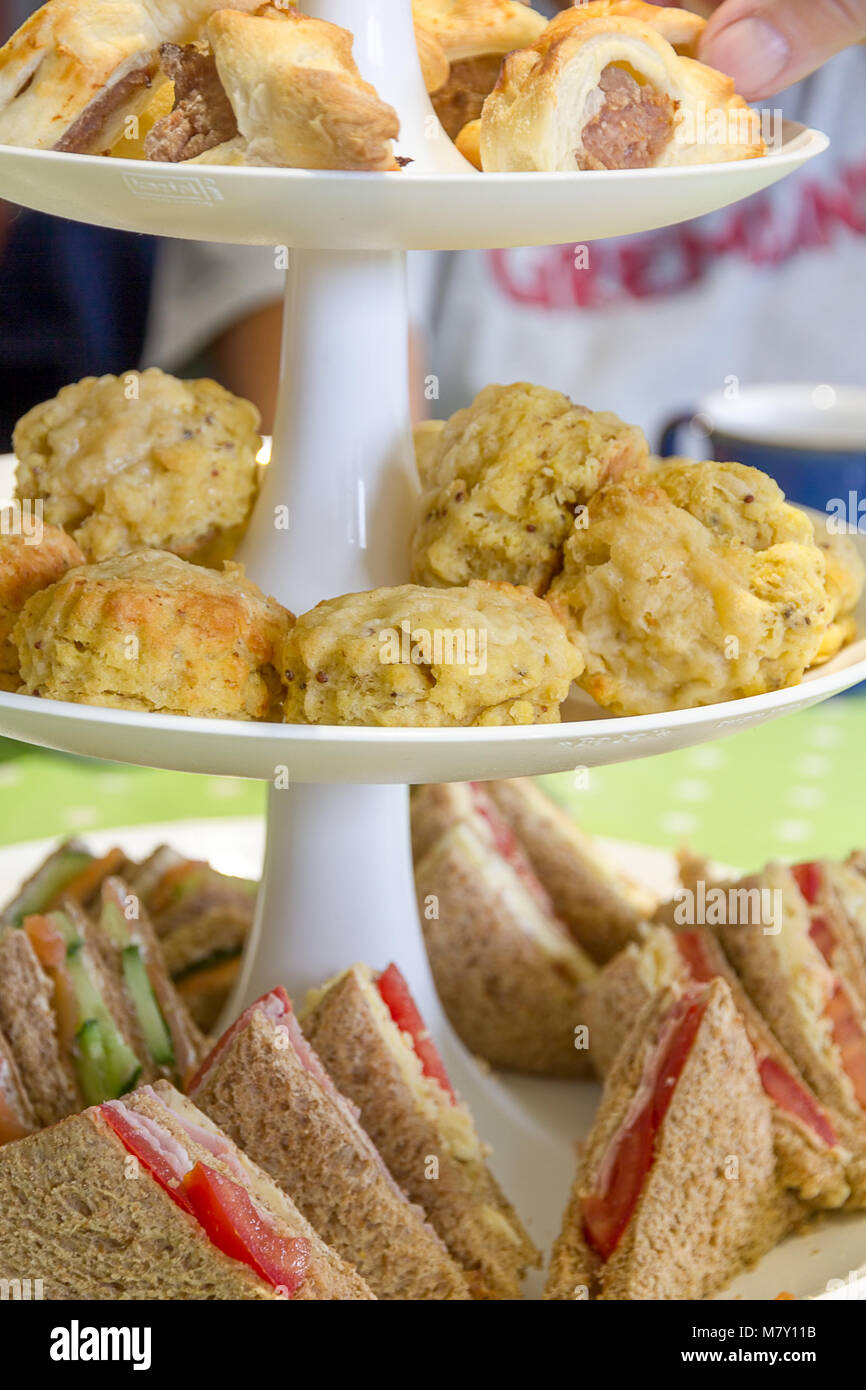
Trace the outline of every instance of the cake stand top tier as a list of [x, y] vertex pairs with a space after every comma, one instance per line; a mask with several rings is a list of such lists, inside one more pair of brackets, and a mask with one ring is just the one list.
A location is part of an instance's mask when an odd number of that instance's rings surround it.
[[545, 174], [481, 174], [468, 167], [430, 173], [412, 165], [397, 174], [162, 164], [0, 146], [0, 190], [5, 199], [49, 214], [129, 231], [194, 240], [337, 250], [463, 249], [581, 242], [650, 230], [700, 216], [741, 200], [788, 175], [828, 146], [826, 135], [786, 122], [782, 144], [763, 158], [695, 167]]

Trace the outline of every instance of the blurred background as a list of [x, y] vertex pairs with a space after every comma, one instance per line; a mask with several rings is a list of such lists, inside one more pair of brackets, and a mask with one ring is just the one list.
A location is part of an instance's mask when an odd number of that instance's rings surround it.
[[[724, 212], [657, 232], [590, 245], [409, 256], [413, 326], [412, 387], [417, 414], [449, 415], [488, 383], [526, 379], [560, 390], [593, 409], [609, 409], [644, 427], [656, 449], [671, 422], [695, 419], [695, 429], [668, 430], [667, 447], [732, 456], [731, 430], [743, 461], [754, 447], [795, 498], [823, 507], [866, 480], [866, 48], [850, 49], [766, 105], [831, 135], [832, 149], [803, 172]], [[257, 404], [271, 428], [278, 373], [282, 278], [274, 249], [222, 247], [136, 237], [49, 218], [0, 202], [0, 452], [10, 450], [12, 427], [23, 412], [80, 377], [156, 364], [181, 376], [211, 375]], [[590, 831], [667, 846], [685, 843], [746, 868], [774, 854], [841, 853], [866, 839], [866, 809], [852, 792], [866, 771], [866, 702], [857, 694], [716, 745], [640, 763], [546, 780]], [[86, 763], [5, 742], [0, 742], [0, 843], [175, 818], [257, 814], [264, 805], [261, 785]], [[753, 398], [749, 429], [736, 422], [738, 401], [769, 383], [802, 383], [797, 416], [771, 399]], [[27, 0], [0, 0], [0, 40], [5, 40], [35, 7]], [[432, 376], [435, 400], [425, 399], [424, 383]]]

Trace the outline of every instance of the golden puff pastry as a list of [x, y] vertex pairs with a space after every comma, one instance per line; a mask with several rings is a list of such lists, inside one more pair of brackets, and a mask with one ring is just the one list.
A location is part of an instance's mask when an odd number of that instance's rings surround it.
[[[547, 594], [587, 665], [578, 682], [604, 707], [621, 716], [679, 709], [758, 694], [798, 683], [818, 652], [829, 616], [824, 555], [811, 536], [755, 548], [710, 526], [675, 501], [651, 475], [634, 475], [601, 489], [589, 502], [585, 526], [576, 528], [565, 548], [565, 566]], [[695, 463], [695, 470], [715, 469], [716, 465]]]
[[227, 564], [221, 573], [196, 567], [168, 553], [144, 550], [69, 571], [59, 582], [29, 599], [12, 633], [20, 658], [23, 693], [65, 701], [145, 711], [246, 720], [280, 719], [281, 683], [277, 672], [281, 649], [293, 616], [246, 579], [242, 566]]
[[0, 509], [0, 690], [16, 691], [21, 684], [18, 653], [11, 639], [11, 632], [24, 605], [34, 594], [59, 580], [71, 568], [84, 564], [85, 558], [73, 540], [60, 528], [38, 521], [38, 512], [28, 513], [31, 522], [38, 523], [26, 530], [16, 523], [24, 513], [12, 508]]
[[[680, 56], [696, 57], [699, 42], [706, 26], [706, 20], [686, 9], [650, 3], [640, 0], [585, 0], [577, 6], [582, 20], [613, 17], [636, 20], [649, 26], [672, 46]], [[565, 9], [552, 20], [549, 27], [550, 31], [568, 29], [572, 26], [571, 9]]]
[[541, 595], [562, 565], [562, 550], [578, 512], [603, 482], [644, 464], [649, 449], [641, 431], [608, 412], [591, 412], [558, 392], [523, 382], [506, 386], [492, 385], [481, 391], [470, 406], [444, 422], [427, 422], [416, 430], [416, 459], [422, 486], [419, 521], [412, 540], [412, 578], [418, 583], [444, 586], [464, 583], [473, 578], [527, 585]]
[[[29, 18], [0, 51], [0, 143], [81, 153], [105, 153], [122, 134], [126, 117], [138, 114], [151, 101], [154, 85], [162, 80], [158, 51], [161, 43], [185, 43], [194, 38], [203, 23], [220, 6], [212, 0], [51, 0]], [[252, 10], [259, 0], [233, 0], [235, 10]]]
[[442, 590], [406, 585], [350, 595], [323, 602], [297, 620], [284, 645], [282, 672], [286, 687], [285, 721], [298, 723], [426, 727], [558, 723], [560, 706], [583, 664], [548, 605], [525, 588], [474, 581], [465, 587]]
[[17, 424], [13, 441], [18, 460], [16, 490], [19, 499], [40, 499], [46, 519], [68, 530], [91, 562], [141, 546], [168, 550], [199, 563], [217, 564], [232, 554], [249, 517], [258, 484], [259, 415], [255, 406], [208, 379], [182, 381], [154, 368], [120, 377], [87, 378], [63, 388], [56, 397], [33, 408]]
[[252, 16], [227, 9], [216, 12], [203, 29], [204, 51], [198, 44], [166, 52], [163, 58], [171, 66], [178, 98], [174, 112], [155, 126], [145, 144], [150, 159], [322, 169], [386, 171], [400, 168], [391, 146], [400, 131], [397, 114], [362, 77], [352, 55], [353, 35], [338, 26], [267, 5]]
[[480, 159], [485, 171], [560, 171], [682, 166], [756, 157], [767, 153], [760, 132], [760, 117], [736, 94], [732, 79], [688, 57], [681, 57], [657, 29], [638, 19], [610, 13], [594, 16], [583, 6], [563, 12], [532, 46], [511, 54], [505, 61], [497, 85], [484, 104], [480, 132]]
[[[545, 28], [546, 19], [521, 0], [413, 0], [413, 13], [419, 48], [426, 63], [425, 81], [439, 119], [448, 134], [454, 139], [464, 125], [480, 115], [483, 102], [496, 83], [505, 53], [532, 43]], [[446, 69], [438, 84], [431, 86], [430, 53], [438, 49], [445, 61]]]

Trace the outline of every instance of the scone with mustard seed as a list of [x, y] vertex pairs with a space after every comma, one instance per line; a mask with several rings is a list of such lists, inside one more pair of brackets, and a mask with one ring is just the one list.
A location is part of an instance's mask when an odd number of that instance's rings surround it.
[[281, 650], [293, 616], [244, 577], [243, 566], [227, 563], [221, 572], [201, 568], [168, 553], [144, 550], [76, 569], [28, 601], [12, 633], [20, 658], [23, 693], [65, 701], [154, 712], [247, 720], [279, 720], [282, 691], [278, 672]]
[[608, 412], [594, 412], [574, 404], [560, 392], [522, 382], [505, 386], [491, 385], [481, 391], [472, 403], [445, 422], [425, 422], [416, 433], [416, 459], [422, 486], [419, 520], [412, 542], [412, 578], [417, 583], [436, 586], [462, 585], [475, 578], [526, 585], [541, 596], [562, 565], [562, 550], [578, 513], [601, 484], [645, 464], [649, 450], [642, 431]]
[[762, 693], [798, 683], [816, 656], [829, 620], [824, 558], [806, 515], [787, 505], [777, 485], [754, 478], [737, 504], [735, 487], [722, 488], [712, 507], [707, 504], [719, 475], [743, 483], [741, 472], [730, 473], [731, 466], [695, 462], [690, 485], [677, 473], [636, 474], [601, 489], [589, 502], [584, 526], [576, 527], [566, 547], [564, 568], [547, 594], [586, 663], [578, 682], [604, 707], [617, 714], [638, 714], [690, 707]]
[[84, 557], [75, 542], [60, 528], [42, 522], [28, 535], [13, 526], [17, 515], [11, 508], [0, 509], [0, 690], [16, 692], [21, 684], [17, 649], [11, 639], [12, 630], [26, 602], [36, 593], [59, 580], [70, 568], [84, 564]]
[[829, 519], [815, 525], [816, 539], [825, 556], [826, 566], [826, 586], [830, 604], [830, 622], [820, 648], [813, 661], [814, 666], [829, 660], [857, 636], [857, 625], [855, 612], [866, 584], [866, 567], [851, 536], [843, 532], [831, 530]]
[[216, 565], [232, 555], [248, 521], [257, 491], [260, 414], [254, 405], [209, 379], [182, 381], [154, 368], [121, 376], [89, 377], [61, 389], [57, 396], [31, 409], [17, 424], [12, 442], [18, 459], [16, 496], [43, 500], [45, 518], [71, 533], [89, 561], [94, 562], [141, 547], [167, 550], [198, 563]]
[[286, 687], [285, 721], [302, 723], [424, 727], [548, 723], [559, 722], [561, 705], [583, 664], [547, 603], [525, 588], [475, 581], [465, 587], [445, 590], [406, 585], [352, 594], [323, 602], [297, 620], [284, 644], [282, 672]]

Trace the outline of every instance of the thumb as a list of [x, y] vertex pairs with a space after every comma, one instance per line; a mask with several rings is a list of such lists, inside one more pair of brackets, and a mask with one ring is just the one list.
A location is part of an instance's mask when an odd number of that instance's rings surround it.
[[699, 55], [701, 61], [731, 75], [741, 95], [750, 100], [766, 97], [801, 79], [843, 48], [866, 38], [866, 0], [724, 0], [708, 24], [701, 40]]

